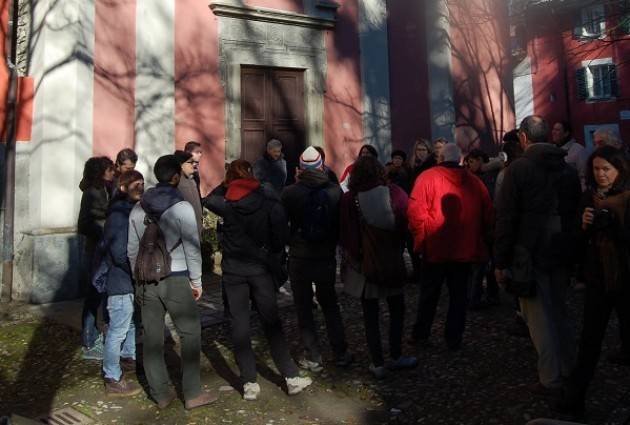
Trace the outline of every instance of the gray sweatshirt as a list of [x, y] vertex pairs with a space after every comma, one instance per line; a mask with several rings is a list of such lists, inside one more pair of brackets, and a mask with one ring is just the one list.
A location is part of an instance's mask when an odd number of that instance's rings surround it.
[[[169, 208], [160, 217], [159, 224], [164, 236], [167, 248], [171, 251], [171, 272], [178, 272], [188, 271], [188, 276], [194, 287], [201, 287], [202, 263], [199, 235], [195, 213], [191, 204], [185, 201], [180, 201]], [[134, 270], [139, 248], [139, 243], [145, 230], [144, 219], [146, 214], [138, 202], [131, 212], [129, 220], [128, 245], [127, 249], [132, 271]]]

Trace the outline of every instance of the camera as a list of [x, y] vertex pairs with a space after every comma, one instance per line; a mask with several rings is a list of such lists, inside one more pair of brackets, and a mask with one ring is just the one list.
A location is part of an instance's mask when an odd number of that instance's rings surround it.
[[596, 230], [601, 230], [610, 227], [614, 222], [614, 216], [612, 212], [607, 209], [596, 209], [594, 213], [593, 225], [591, 226]]

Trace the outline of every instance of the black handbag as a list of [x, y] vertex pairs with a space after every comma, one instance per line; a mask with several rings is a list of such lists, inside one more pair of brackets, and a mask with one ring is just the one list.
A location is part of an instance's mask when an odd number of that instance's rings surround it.
[[536, 296], [536, 288], [537, 284], [535, 278], [535, 271], [530, 250], [521, 245], [516, 245], [514, 248], [512, 265], [508, 271], [508, 275], [504, 284], [506, 292], [520, 298], [528, 298]]

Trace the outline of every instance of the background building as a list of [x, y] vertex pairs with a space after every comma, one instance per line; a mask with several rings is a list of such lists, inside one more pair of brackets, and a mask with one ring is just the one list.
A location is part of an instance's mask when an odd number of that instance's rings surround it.
[[540, 114], [551, 121], [564, 120], [570, 123], [575, 139], [588, 146], [592, 145], [592, 133], [599, 127], [605, 126], [613, 129], [623, 140], [630, 141], [630, 6], [628, 0], [574, 0], [530, 1], [513, 1], [512, 18], [512, 50], [516, 65], [514, 69], [515, 110], [517, 123], [522, 117], [532, 113]]
[[[151, 166], [157, 157], [182, 147], [189, 139], [200, 142], [205, 150], [201, 165], [204, 192], [221, 181], [225, 162], [241, 157], [252, 160], [261, 156], [265, 142], [273, 136], [283, 141], [290, 165], [307, 145], [324, 146], [328, 164], [338, 172], [353, 161], [362, 143], [371, 143], [385, 160], [393, 148], [409, 149], [417, 137], [454, 139], [466, 149], [474, 145], [494, 150], [504, 131], [514, 128], [508, 6], [504, 0], [340, 0], [337, 4], [329, 0], [155, 0], [41, 0], [21, 2], [20, 37], [21, 108], [17, 166], [15, 283], [18, 298], [39, 303], [77, 296], [81, 271], [81, 240], [76, 234], [76, 222], [81, 196], [78, 186], [85, 160], [94, 155], [114, 156], [121, 148], [132, 147], [140, 155], [139, 170], [152, 181]], [[8, 0], [1, 0], [6, 23]], [[0, 86], [0, 93], [6, 93], [6, 82]]]

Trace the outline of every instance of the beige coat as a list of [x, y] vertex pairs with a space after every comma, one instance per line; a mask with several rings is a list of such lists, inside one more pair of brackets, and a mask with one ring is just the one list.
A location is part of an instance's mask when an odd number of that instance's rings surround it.
[[189, 202], [192, 206], [194, 211], [197, 223], [198, 231], [201, 239], [201, 235], [203, 228], [202, 219], [203, 215], [203, 211], [199, 194], [196, 184], [193, 178], [187, 178], [182, 174], [178, 187], [183, 196], [185, 201]]

